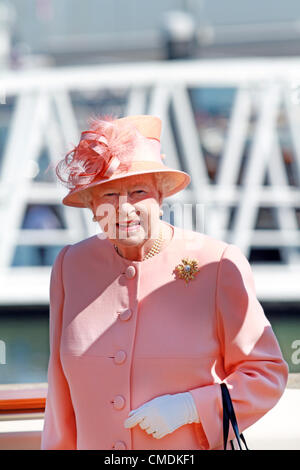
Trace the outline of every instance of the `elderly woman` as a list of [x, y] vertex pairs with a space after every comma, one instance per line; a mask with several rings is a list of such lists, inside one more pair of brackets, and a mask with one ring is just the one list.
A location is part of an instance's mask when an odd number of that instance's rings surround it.
[[204, 234], [176, 227], [160, 219], [163, 199], [185, 188], [191, 179], [185, 172], [169, 168], [163, 163], [160, 151], [161, 120], [154, 116], [132, 116], [119, 119], [105, 116], [92, 119], [90, 129], [82, 133], [80, 143], [57, 165], [57, 175], [70, 189], [63, 201], [64, 205], [90, 208], [101, 229], [99, 234], [63, 248], [54, 262], [50, 286], [50, 354], [48, 372], [48, 392], [41, 449], [221, 449], [223, 444], [221, 383], [225, 382], [229, 388], [241, 432], [253, 424], [277, 403], [285, 388], [288, 370], [271, 327], [256, 296], [254, 281], [249, 263], [238, 247]]

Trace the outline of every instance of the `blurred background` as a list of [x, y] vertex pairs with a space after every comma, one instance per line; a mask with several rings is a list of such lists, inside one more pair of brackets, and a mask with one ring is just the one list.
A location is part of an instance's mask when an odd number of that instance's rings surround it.
[[[162, 145], [166, 164], [188, 172], [193, 180], [187, 189], [164, 202], [170, 206], [177, 202], [192, 204], [189, 219], [185, 221], [190, 227], [239, 246], [250, 261], [254, 273], [258, 297], [274, 330], [293, 377], [300, 373], [300, 57], [300, 5], [298, 0], [275, 1], [203, 0], [109, 0], [0, 0], [0, 385], [46, 383], [49, 352], [48, 335], [50, 270], [57, 254], [65, 244], [75, 243], [98, 232], [88, 210], [63, 206], [60, 201], [67, 191], [56, 182], [53, 166], [78, 143], [81, 131], [87, 129], [87, 117], [94, 113], [112, 113], [120, 117], [130, 114], [155, 114], [163, 120]], [[184, 222], [172, 210], [170, 223], [181, 226]]]

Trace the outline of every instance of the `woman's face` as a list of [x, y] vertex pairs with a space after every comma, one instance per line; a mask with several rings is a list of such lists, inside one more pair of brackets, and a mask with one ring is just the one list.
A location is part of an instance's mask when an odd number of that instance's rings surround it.
[[93, 211], [102, 230], [109, 239], [119, 245], [128, 246], [139, 245], [145, 242], [149, 238], [155, 238], [158, 236], [159, 216], [159, 212], [162, 201], [161, 195], [156, 186], [154, 175], [149, 175], [136, 175], [91, 188]]

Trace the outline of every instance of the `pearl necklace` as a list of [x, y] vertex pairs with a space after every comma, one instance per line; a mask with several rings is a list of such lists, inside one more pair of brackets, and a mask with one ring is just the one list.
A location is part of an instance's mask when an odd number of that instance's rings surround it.
[[[142, 260], [143, 261], [152, 257], [160, 252], [161, 247], [163, 240], [162, 233], [162, 229], [160, 226], [160, 231], [158, 239], [156, 239], [153, 245], [150, 250], [144, 257]], [[120, 254], [116, 245], [114, 245], [114, 247], [118, 254]]]

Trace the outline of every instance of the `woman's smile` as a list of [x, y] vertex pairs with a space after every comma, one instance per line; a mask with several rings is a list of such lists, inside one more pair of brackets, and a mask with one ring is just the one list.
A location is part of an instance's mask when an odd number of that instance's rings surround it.
[[124, 223], [118, 223], [116, 224], [119, 230], [119, 231], [123, 231], [127, 233], [134, 233], [139, 231], [140, 229], [140, 222], [138, 221], [134, 222]]

